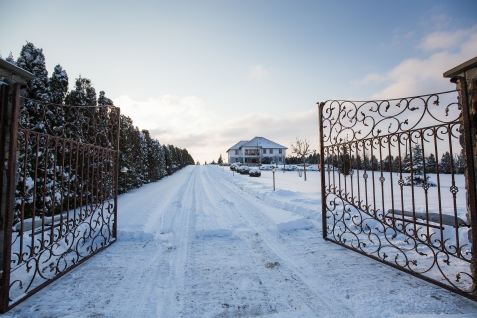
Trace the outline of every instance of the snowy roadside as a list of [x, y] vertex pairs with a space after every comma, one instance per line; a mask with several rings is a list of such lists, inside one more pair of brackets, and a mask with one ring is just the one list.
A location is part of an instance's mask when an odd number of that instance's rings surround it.
[[275, 174], [275, 191], [273, 191], [273, 174], [270, 170], [261, 171], [262, 175], [258, 178], [249, 177], [248, 175], [242, 175], [233, 172], [227, 167], [216, 167], [216, 169], [224, 173], [223, 178], [237, 186], [240, 189], [275, 207], [298, 214], [308, 219], [318, 222], [317, 225], [321, 223], [320, 175], [318, 171], [308, 171], [306, 183], [298, 174], [297, 171], [281, 171], [277, 170]]
[[[117, 242], [46, 288], [11, 310], [5, 317], [240, 317], [259, 316], [282, 317], [430, 317], [438, 316], [454, 317], [474, 317], [477, 310], [476, 303], [322, 239], [319, 215], [306, 213], [320, 204], [314, 189], [300, 189], [313, 184], [312, 177], [305, 183], [296, 176], [297, 184], [296, 191], [271, 194], [271, 181], [263, 176], [257, 179], [241, 176], [232, 176], [229, 172], [213, 166], [189, 166], [168, 178], [132, 191], [119, 197], [119, 233]], [[316, 226], [300, 230], [292, 220], [311, 222]], [[288, 201], [289, 207], [279, 208]], [[284, 221], [287, 229], [279, 227]]]

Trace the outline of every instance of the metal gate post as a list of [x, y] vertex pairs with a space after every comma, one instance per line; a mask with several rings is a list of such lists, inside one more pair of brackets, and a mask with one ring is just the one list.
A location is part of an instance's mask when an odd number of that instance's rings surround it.
[[[3, 159], [2, 157], [2, 178], [5, 177], [2, 182], [6, 187], [5, 201], [2, 202], [3, 224], [2, 270], [0, 296], [0, 312], [3, 313], [8, 310], [9, 300], [11, 257], [12, 229], [14, 200], [15, 194], [17, 166], [17, 143], [19, 114], [20, 94], [21, 89], [27, 88], [26, 84], [20, 83], [16, 83], [12, 85], [11, 102], [3, 103], [5, 96], [3, 96], [6, 91], [5, 87], [2, 88], [2, 132], [4, 144], [2, 146]], [[4, 171], [5, 167], [5, 159], [7, 162], [7, 171]], [[3, 107], [8, 107], [4, 110]]]
[[119, 183], [119, 155], [120, 150], [119, 145], [120, 141], [121, 119], [120, 108], [118, 107], [116, 108], [117, 116], [117, 122], [116, 145], [116, 150], [115, 163], [113, 167], [113, 174], [115, 178], [114, 185], [115, 189], [114, 190], [114, 216], [113, 231], [112, 236], [117, 240], [117, 210], [118, 198], [119, 187], [118, 189]]
[[[474, 150], [475, 141], [473, 137], [477, 133], [475, 125], [475, 121], [476, 117], [475, 112], [477, 109], [472, 109], [473, 107], [469, 103], [466, 77], [456, 76], [451, 79], [451, 82], [456, 83], [458, 82], [460, 87], [460, 92], [462, 112], [462, 116], [464, 127], [463, 131], [466, 162], [466, 169], [465, 174], [467, 182], [468, 217], [471, 225], [472, 258], [471, 271], [474, 277], [474, 282], [476, 278], [477, 262], [477, 195], [474, 157], [477, 155]], [[477, 295], [474, 291], [474, 299], [477, 300]], [[477, 92], [472, 93], [477, 94]]]
[[318, 122], [319, 126], [320, 158], [320, 171], [321, 189], [322, 211], [322, 235], [325, 240], [327, 236], [326, 211], [326, 205], [325, 182], [324, 159], [324, 149], [323, 126], [323, 117], [322, 110], [323, 112], [324, 102], [318, 104]]

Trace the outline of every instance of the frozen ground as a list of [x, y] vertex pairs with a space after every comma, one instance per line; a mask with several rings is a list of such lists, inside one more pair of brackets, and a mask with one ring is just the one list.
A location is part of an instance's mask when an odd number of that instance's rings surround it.
[[476, 303], [322, 239], [320, 218], [319, 173], [310, 171], [307, 183], [299, 179], [296, 172], [286, 172], [277, 177], [277, 191], [272, 191], [272, 173], [264, 170], [261, 178], [235, 175], [226, 167], [208, 166], [190, 166], [168, 178], [133, 191], [119, 197], [119, 236], [116, 243], [8, 312], [4, 317], [240, 317], [259, 316], [282, 317], [425, 317], [444, 316], [475, 317], [477, 313]]

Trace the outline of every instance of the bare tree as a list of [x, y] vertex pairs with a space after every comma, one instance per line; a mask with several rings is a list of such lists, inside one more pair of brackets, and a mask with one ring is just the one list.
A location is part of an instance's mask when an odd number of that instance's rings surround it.
[[314, 150], [310, 149], [310, 147], [309, 143], [305, 138], [303, 141], [297, 138], [296, 137], [296, 142], [291, 144], [291, 148], [292, 152], [302, 159], [304, 167], [304, 179], [306, 182], [306, 167], [305, 162], [308, 155], [312, 154]]

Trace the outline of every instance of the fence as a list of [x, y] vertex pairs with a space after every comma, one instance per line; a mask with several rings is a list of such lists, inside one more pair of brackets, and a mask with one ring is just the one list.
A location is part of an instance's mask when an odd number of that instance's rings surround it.
[[475, 256], [471, 250], [476, 243], [475, 236], [469, 235], [475, 226], [467, 214], [465, 183], [466, 177], [474, 180], [473, 169], [466, 169], [466, 156], [461, 152], [462, 134], [461, 116], [461, 108], [467, 106], [458, 104], [457, 90], [435, 94], [389, 100], [367, 101], [351, 101], [335, 100], [319, 103], [319, 116], [321, 149], [320, 153], [323, 170], [321, 174], [323, 225], [323, 235], [326, 239], [475, 300], [476, 280], [474, 274]]
[[98, 107], [56, 105], [20, 97], [20, 84], [15, 84], [14, 88], [8, 85], [1, 85], [2, 135], [8, 137], [1, 140], [1, 150], [6, 149], [1, 182], [7, 190], [1, 201], [5, 208], [1, 301], [1, 311], [4, 312], [115, 241], [116, 235], [118, 172], [119, 109], [112, 106]]

